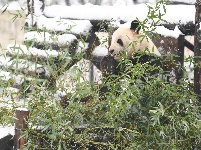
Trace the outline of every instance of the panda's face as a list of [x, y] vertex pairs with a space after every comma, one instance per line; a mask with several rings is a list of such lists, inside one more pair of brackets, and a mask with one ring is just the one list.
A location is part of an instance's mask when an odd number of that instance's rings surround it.
[[147, 37], [143, 39], [141, 35], [143, 34], [139, 25], [139, 22], [135, 20], [131, 23], [130, 27], [126, 26], [118, 28], [113, 34], [112, 37], [111, 44], [109, 50], [109, 55], [113, 56], [116, 61], [119, 61], [122, 57], [126, 56], [129, 58], [130, 58], [138, 51], [144, 51], [148, 50], [148, 51], [157, 55], [160, 56], [160, 54], [158, 50], [155, 46], [153, 42]]
[[135, 48], [137, 47], [136, 44], [139, 43], [139, 35], [131, 29], [127, 27], [122, 27], [120, 28], [119, 28], [113, 33], [111, 43], [109, 50], [109, 54], [114, 57], [117, 61], [119, 61], [123, 55], [131, 56], [133, 52], [137, 51], [136, 50]]

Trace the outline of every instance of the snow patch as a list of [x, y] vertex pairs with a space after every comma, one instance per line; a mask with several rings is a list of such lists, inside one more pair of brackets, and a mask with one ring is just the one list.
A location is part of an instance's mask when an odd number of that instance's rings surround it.
[[14, 135], [14, 126], [5, 126], [7, 127], [0, 126], [0, 131], [1, 135], [0, 133], [0, 139], [10, 134], [13, 135]]
[[76, 53], [81, 53], [85, 52], [88, 47], [89, 43], [84, 43], [86, 42], [79, 41], [77, 51], [76, 49]]
[[97, 46], [92, 53], [92, 55], [97, 56], [106, 56], [108, 53], [108, 49], [105, 47], [101, 45], [99, 46]]
[[[39, 29], [45, 29], [55, 31], [61, 31], [69, 33], [82, 34], [88, 34], [92, 27], [92, 25], [89, 20], [74, 20], [62, 19], [58, 16], [56, 16], [53, 18], [46, 18], [46, 17], [42, 15], [38, 18], [37, 25]], [[63, 8], [61, 5], [59, 8]], [[54, 13], [58, 14], [55, 12], [54, 12]], [[68, 18], [72, 18], [72, 16], [71, 17]], [[73, 7], [72, 5], [71, 7]], [[71, 14], [72, 15], [72, 11]]]
[[77, 39], [75, 35], [70, 34], [54, 35], [47, 33], [49, 32], [43, 32], [31, 31], [26, 33], [25, 34], [24, 38], [25, 40], [26, 41], [33, 41], [42, 43], [45, 42], [50, 44], [54, 43], [52, 44], [58, 44], [58, 46], [68, 45], [73, 42], [73, 41]]
[[28, 109], [26, 108], [16, 108], [16, 110], [23, 111], [28, 111]]
[[168, 0], [168, 2], [178, 2], [190, 4], [195, 4], [196, 0]]
[[[137, 16], [140, 20], [144, 20], [147, 16], [148, 11], [148, 7], [144, 4], [137, 4], [139, 5], [134, 5], [124, 6], [120, 5], [112, 6], [106, 6], [90, 5], [62, 6], [54, 5], [46, 7], [44, 11], [44, 15], [48, 17], [54, 17], [69, 18], [79, 19], [100, 20], [122, 20], [128, 22], [134, 20]], [[194, 22], [195, 18], [195, 6], [193, 5], [167, 5], [165, 6], [166, 10], [166, 13], [163, 19], [170, 23], [182, 23], [184, 24], [191, 21]], [[161, 8], [160, 12], [163, 12], [163, 9]], [[153, 7], [155, 6], [153, 5], [149, 5]]]
[[1, 79], [6, 81], [10, 79], [11, 78], [10, 75], [12, 73], [4, 71], [0, 69], [0, 77]]
[[51, 49], [46, 50], [42, 50], [32, 47], [27, 48], [25, 45], [11, 44], [9, 46], [8, 44], [7, 50], [10, 54], [14, 55], [17, 54], [21, 55], [25, 54], [29, 56], [33, 56], [31, 55], [42, 57], [46, 57], [46, 58], [50, 56], [52, 57], [56, 57], [60, 54], [55, 50], [49, 50]]
[[17, 69], [21, 70], [19, 69], [23, 69], [25, 70], [34, 72], [35, 70], [38, 73], [40, 73], [41, 69], [42, 68], [45, 73], [46, 76], [49, 76], [50, 75], [49, 70], [45, 67], [39, 64], [34, 63], [23, 59], [14, 60], [10, 60], [13, 58], [9, 57], [0, 56], [0, 66], [3, 66], [7, 68]]
[[170, 30], [166, 28], [163, 26], [157, 26], [155, 32], [166, 37], [173, 37], [177, 39], [179, 36], [179, 35], [183, 34], [179, 29], [177, 25], [174, 30]]

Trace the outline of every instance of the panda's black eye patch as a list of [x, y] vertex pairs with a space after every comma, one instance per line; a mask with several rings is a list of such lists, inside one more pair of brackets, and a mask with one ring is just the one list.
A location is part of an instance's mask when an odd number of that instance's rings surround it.
[[123, 46], [123, 41], [120, 39], [118, 39], [117, 42], [120, 46]]

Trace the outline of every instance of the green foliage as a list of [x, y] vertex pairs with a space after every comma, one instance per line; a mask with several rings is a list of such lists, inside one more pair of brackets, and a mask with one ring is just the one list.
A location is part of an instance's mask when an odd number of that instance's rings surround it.
[[[76, 143], [81, 148], [89, 148], [89, 145], [95, 145], [98, 147], [108, 149], [187, 149], [200, 148], [200, 114], [196, 96], [193, 92], [188, 83], [184, 82], [179, 84], [171, 83], [167, 83], [155, 77], [144, 82], [140, 80], [141, 77], [148, 68], [152, 69], [152, 67], [147, 64], [144, 66], [137, 64], [133, 67], [130, 63], [128, 70], [130, 70], [129, 75], [125, 73], [117, 77], [117, 80], [106, 83], [111, 87], [112, 91], [107, 93], [105, 102], [98, 99], [99, 94], [97, 92], [98, 86], [87, 82], [83, 82], [82, 86], [91, 86], [91, 89], [96, 89], [89, 92], [92, 96], [87, 103], [81, 101], [81, 99], [87, 96], [89, 91], [76, 90], [75, 93], [69, 94], [69, 106], [64, 110], [59, 103], [54, 100], [54, 95], [48, 92], [36, 92], [29, 103], [30, 114], [29, 119], [30, 126], [24, 132], [24, 133], [28, 140], [27, 147], [28, 149], [40, 148], [40, 146], [47, 147], [51, 149], [64, 149], [64, 147], [68, 149]], [[79, 95], [80, 100], [74, 101], [76, 95]], [[38, 141], [43, 141], [41, 146]], [[39, 128], [39, 132], [35, 131]]]
[[[2, 96], [11, 96], [11, 103], [0, 99], [0, 121], [2, 125], [11, 124], [15, 121], [14, 113], [15, 109], [20, 105], [16, 103], [16, 97], [24, 96], [25, 100], [24, 104], [19, 106], [28, 107], [29, 112], [28, 127], [24, 129], [23, 135], [28, 139], [24, 149], [56, 149], [60, 150], [67, 149], [89, 149], [95, 147], [98, 149], [109, 149], [113, 150], [118, 149], [175, 149], [201, 149], [201, 134], [200, 107], [198, 104], [197, 96], [193, 91], [191, 84], [182, 80], [179, 84], [172, 83], [168, 83], [157, 76], [152, 76], [146, 73], [157, 69], [162, 73], [164, 72], [159, 68], [151, 66], [147, 63], [142, 65], [140, 64], [133, 65], [126, 59], [121, 59], [126, 65], [125, 72], [117, 76], [113, 75], [100, 85], [96, 83], [91, 83], [87, 81], [80, 82], [84, 71], [76, 67], [72, 68], [73, 75], [72, 82], [77, 82], [76, 87], [68, 93], [65, 89], [62, 82], [56, 86], [55, 80], [65, 71], [71, 60], [65, 59], [70, 55], [67, 48], [66, 51], [62, 53], [55, 59], [49, 58], [41, 62], [50, 70], [51, 78], [43, 78], [42, 80], [40, 75], [35, 75], [36, 79], [26, 83], [19, 92], [13, 93], [9, 93], [8, 88], [16, 82], [12, 79], [4, 82], [0, 79], [0, 88], [3, 89]], [[153, 20], [151, 28], [160, 21], [164, 21], [162, 18], [165, 12], [164, 1], [159, 1], [154, 8], [149, 5], [148, 19]], [[60, 102], [55, 97], [55, 92], [60, 89], [65, 90], [67, 107], [64, 109]], [[100, 98], [99, 88], [106, 85], [110, 87], [111, 91], [106, 93], [106, 98], [103, 102]], [[72, 58], [76, 60], [83, 56], [79, 54], [75, 54]], [[18, 63], [19, 57], [19, 53], [12, 57]], [[145, 30], [147, 28], [143, 25], [149, 20], [145, 19], [141, 24]], [[26, 43], [27, 47], [33, 46], [35, 41], [31, 43]], [[33, 86], [32, 92], [28, 94], [27, 90]], [[159, 11], [162, 4], [164, 12]], [[50, 45], [44, 41], [48, 49]], [[16, 49], [23, 50], [18, 47], [13, 47]], [[18, 72], [13, 71], [13, 76]], [[142, 78], [147, 82], [141, 81]]]
[[140, 26], [143, 32], [144, 33], [146, 33], [141, 37], [142, 39], [142, 41], [145, 37], [148, 41], [148, 38], [147, 37], [152, 35], [152, 34], [155, 30], [156, 29], [156, 25], [158, 25], [162, 23], [167, 23], [167, 21], [163, 19], [163, 15], [164, 17], [166, 13], [166, 9], [165, 7], [167, 3], [167, 1], [165, 0], [160, 0], [159, 2], [158, 0], [154, 6], [147, 4], [146, 4], [148, 9], [148, 13], [146, 18], [143, 20], [139, 20], [139, 18], [136, 18], [140, 24], [139, 26]]

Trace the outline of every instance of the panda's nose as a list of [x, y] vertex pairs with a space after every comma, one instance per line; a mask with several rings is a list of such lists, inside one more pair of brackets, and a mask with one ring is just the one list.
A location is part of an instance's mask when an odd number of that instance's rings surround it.
[[109, 54], [113, 54], [114, 53], [114, 49], [110, 50], [109, 49]]

